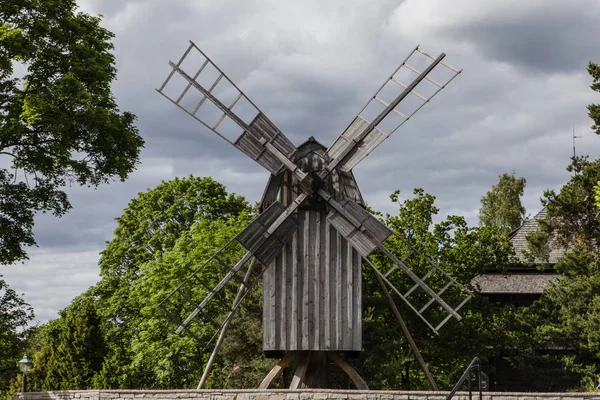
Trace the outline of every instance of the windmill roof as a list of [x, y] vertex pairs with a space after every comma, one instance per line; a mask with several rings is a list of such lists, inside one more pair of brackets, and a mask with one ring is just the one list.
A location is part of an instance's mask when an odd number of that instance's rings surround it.
[[511, 275], [495, 274], [485, 274], [475, 277], [473, 281], [480, 289], [482, 294], [541, 294], [543, 290], [553, 282], [557, 280], [559, 276], [557, 273], [528, 273], [526, 274], [515, 274]]
[[[528, 249], [528, 244], [526, 239], [527, 235], [537, 230], [539, 224], [539, 220], [544, 219], [548, 211], [544, 208], [532, 218], [525, 219], [521, 226], [511, 233], [510, 240], [518, 260], [523, 263], [531, 263], [525, 256], [523, 252]], [[565, 254], [565, 249], [559, 247], [553, 240], [550, 244], [550, 252], [548, 260], [536, 258], [533, 262], [535, 264], [554, 264]]]

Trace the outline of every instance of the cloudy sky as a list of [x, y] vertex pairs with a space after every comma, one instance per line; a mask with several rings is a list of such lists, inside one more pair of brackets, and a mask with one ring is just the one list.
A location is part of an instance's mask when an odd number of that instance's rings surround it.
[[577, 140], [577, 153], [599, 157], [600, 141], [591, 131], [586, 105], [600, 99], [589, 87], [591, 80], [585, 69], [588, 61], [600, 62], [600, 3], [595, 0], [548, 1], [410, 0], [306, 0], [301, 2], [284, 0], [79, 0], [81, 11], [104, 15], [104, 26], [116, 33], [115, 50], [119, 74], [113, 90], [121, 108], [138, 115], [138, 126], [146, 142], [139, 168], [125, 183], [116, 183], [96, 189], [70, 187], [73, 210], [61, 219], [39, 216], [35, 232], [40, 247], [31, 250], [29, 263], [0, 269], [8, 283], [34, 307], [40, 323], [56, 317], [56, 312], [99, 279], [98, 255], [116, 227], [115, 220], [131, 198], [165, 180], [188, 175], [211, 176], [251, 201], [258, 201], [269, 174], [235, 148], [231, 147], [155, 92], [170, 70], [167, 61], [177, 61], [191, 39], [205, 51], [297, 146], [312, 135], [328, 147], [392, 71], [417, 44], [431, 54], [447, 53], [446, 62], [465, 71], [376, 151], [357, 166], [354, 172], [366, 201], [374, 208], [393, 213], [388, 195], [397, 188], [407, 195], [417, 186], [437, 196], [441, 217], [449, 214], [464, 215], [472, 225], [476, 224], [480, 198], [497, 180], [498, 174], [514, 171], [528, 180], [523, 202], [531, 215], [540, 210], [539, 198], [545, 188], [558, 188], [570, 177], [565, 170], [572, 152], [572, 130], [583, 137]]

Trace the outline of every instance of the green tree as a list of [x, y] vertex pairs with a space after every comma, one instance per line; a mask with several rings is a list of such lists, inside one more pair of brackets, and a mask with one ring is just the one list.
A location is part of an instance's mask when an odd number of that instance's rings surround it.
[[[143, 334], [132, 336], [131, 347], [134, 354], [131, 364], [127, 366], [128, 376], [145, 376], [142, 384], [165, 388], [194, 388], [198, 383], [200, 375], [212, 349], [211, 345], [204, 348], [216, 332], [211, 324], [190, 326], [199, 341], [186, 334], [174, 335], [174, 327], [156, 306], [161, 301], [194, 270], [208, 259], [249, 223], [248, 214], [227, 220], [198, 221], [186, 235], [182, 235], [173, 248], [162, 256], [143, 265], [141, 277], [132, 289], [132, 295], [146, 300], [140, 311], [140, 321], [138, 328]], [[245, 300], [233, 320], [206, 387], [256, 387], [272, 365], [262, 357], [262, 300], [260, 288], [256, 288]], [[223, 268], [203, 270], [202, 279], [208, 287], [214, 286], [224, 274]], [[220, 320], [230, 311], [216, 300], [209, 308], [212, 320]], [[220, 258], [229, 265], [233, 266], [245, 252], [240, 248]], [[236, 284], [224, 287], [222, 300], [227, 304], [232, 304], [235, 294]], [[198, 301], [208, 294], [207, 289], [198, 283], [188, 295]]]
[[560, 259], [555, 267], [562, 277], [544, 292], [543, 296], [521, 315], [515, 328], [532, 339], [522, 341], [519, 345], [521, 351], [513, 355], [512, 362], [518, 366], [526, 378], [531, 381], [534, 389], [555, 391], [578, 390], [593, 390], [600, 366], [600, 337], [598, 330], [600, 319], [600, 253], [590, 251], [585, 246], [577, 245]]
[[5, 282], [0, 274], [0, 398], [8, 397], [12, 395], [9, 390], [10, 382], [15, 378], [19, 372], [16, 362], [21, 359], [26, 349], [26, 341], [29, 331], [28, 324], [33, 320], [34, 316], [32, 308], [12, 289]]
[[[224, 186], [210, 178], [190, 177], [162, 183], [154, 189], [139, 194], [117, 220], [118, 224], [113, 240], [107, 244], [100, 261], [102, 279], [98, 283], [76, 299], [60, 314], [60, 318], [44, 326], [37, 338], [35, 358], [36, 367], [31, 375], [32, 385], [39, 390], [50, 390], [84, 388], [167, 388], [195, 387], [199, 378], [198, 374], [208, 356], [198, 342], [186, 335], [174, 335], [174, 325], [155, 307], [168, 293], [246, 225], [251, 215], [251, 208], [242, 197], [227, 193]], [[217, 364], [212, 382], [224, 382], [225, 371], [232, 372], [222, 357]], [[198, 328], [197, 335], [207, 341], [216, 330], [210, 325]], [[257, 313], [244, 308], [238, 317], [244, 319], [250, 312], [252, 321], [260, 321], [260, 309]], [[226, 312], [221, 306], [216, 312]], [[213, 277], [207, 275], [209, 283]]]
[[[142, 387], [152, 381], [144, 367], [145, 363], [136, 364], [132, 342], [140, 333], [140, 325], [145, 323], [147, 316], [141, 314], [145, 306], [156, 307], [158, 302], [148, 303], [149, 293], [137, 296], [136, 292], [140, 278], [158, 280], [157, 274], [151, 273], [145, 277], [151, 269], [144, 265], [161, 259], [173, 250], [179, 240], [186, 240], [194, 233], [190, 230], [197, 223], [205, 229], [218, 231], [217, 224], [250, 213], [250, 207], [243, 197], [228, 193], [223, 185], [209, 177], [201, 178], [189, 176], [162, 183], [155, 188], [143, 193], [131, 201], [117, 221], [118, 225], [112, 239], [101, 254], [100, 265], [102, 279], [92, 290], [99, 303], [98, 308], [103, 320], [107, 342], [111, 344], [108, 357], [96, 382], [103, 387]], [[199, 258], [184, 265], [188, 270], [174, 269], [179, 275], [167, 275], [174, 279], [161, 287], [154, 287], [152, 298], [157, 299], [157, 293], [166, 294], [165, 290], [185, 277], [195, 267], [203, 260]], [[172, 329], [162, 315], [163, 329]], [[159, 382], [166, 384], [168, 378], [160, 378]], [[219, 249], [210, 244], [211, 251]], [[216, 223], [214, 227], [206, 226], [210, 223]]]
[[116, 77], [114, 57], [111, 53], [113, 34], [100, 26], [100, 19], [77, 11], [75, 0], [13, 0], [0, 2], [0, 159], [7, 168], [0, 168], [0, 264], [7, 264], [26, 259], [25, 246], [36, 245], [33, 230], [35, 212], [50, 212], [57, 216], [64, 215], [71, 207], [63, 188], [72, 183], [95, 186], [116, 178], [124, 180], [137, 164], [143, 141], [134, 125], [135, 115], [119, 111], [111, 92], [111, 85]]
[[[600, 135], [600, 104], [591, 104], [587, 106], [588, 110], [588, 116], [593, 120], [592, 130], [598, 135]], [[591, 86], [590, 86], [593, 91], [600, 93], [600, 65], [590, 62], [587, 67], [587, 72], [591, 75], [593, 82]]]
[[[546, 259], [552, 247], [559, 247], [568, 250], [554, 267], [560, 274], [560, 279], [545, 291], [541, 299], [522, 315], [517, 328], [533, 339], [523, 344], [520, 356], [515, 357], [515, 361], [521, 365], [523, 371], [547, 390], [592, 389], [600, 367], [600, 342], [597, 328], [600, 321], [600, 223], [599, 212], [597, 206], [600, 200], [600, 160], [589, 161], [587, 157], [575, 157], [566, 169], [572, 174], [571, 178], [559, 191], [547, 190], [541, 200], [547, 211], [545, 219], [539, 221], [538, 230], [528, 236], [530, 258]], [[600, 105], [592, 104], [587, 107], [593, 123], [592, 130], [600, 135]], [[587, 69], [593, 80], [592, 90], [600, 93], [600, 66], [590, 62]], [[547, 351], [558, 348], [563, 351]]]
[[[434, 218], [440, 210], [434, 204], [436, 198], [420, 189], [415, 189], [413, 198], [400, 202], [399, 192], [392, 193], [391, 200], [399, 206], [397, 215], [387, 215], [382, 221], [397, 234], [386, 241], [386, 246], [400, 258], [407, 256], [404, 263], [421, 277], [431, 270], [433, 261], [464, 285], [469, 286], [472, 279], [490, 267], [502, 268], [508, 264], [511, 251], [509, 244], [500, 239], [494, 227], [469, 227], [463, 217], [450, 216], [438, 223], [434, 223]], [[440, 336], [435, 335], [400, 299], [396, 298], [397, 304], [439, 387], [446, 389], [451, 387], [474, 356], [484, 358], [499, 351], [505, 344], [502, 323], [484, 298], [477, 296], [460, 311], [463, 317], [460, 322], [450, 321], [440, 331]], [[359, 361], [359, 367], [362, 375], [374, 389], [426, 389], [430, 387], [414, 358], [404, 337], [400, 334], [399, 327], [379, 289], [371, 271], [364, 270], [363, 296], [364, 332], [364, 350]], [[403, 294], [415, 283], [403, 274], [393, 274], [388, 276]], [[442, 297], [455, 307], [462, 298], [459, 293], [447, 290]], [[427, 300], [418, 289], [408, 299], [419, 309]], [[446, 281], [442, 282], [438, 273], [427, 278], [427, 284], [440, 289]], [[388, 271], [392, 266], [379, 255], [375, 255], [376, 265], [382, 271]], [[440, 319], [438, 307], [430, 307], [431, 312], [426, 316], [431, 320]], [[411, 248], [419, 251], [411, 253]]]
[[595, 206], [595, 186], [600, 179], [600, 160], [590, 161], [585, 157], [576, 157], [566, 169], [573, 174], [571, 178], [561, 189], [558, 193], [554, 190], [545, 191], [541, 201], [547, 212], [545, 218], [539, 221], [539, 229], [528, 236], [530, 257], [544, 258], [548, 256], [551, 246], [557, 246], [567, 249], [579, 243], [594, 252], [600, 247], [600, 220], [598, 216], [598, 210]]
[[[539, 229], [528, 236], [530, 258], [546, 258], [551, 248], [557, 246], [568, 250], [555, 266], [561, 278], [546, 291], [522, 318], [521, 329], [533, 338], [529, 348], [525, 347], [520, 361], [524, 371], [549, 388], [557, 390], [576, 389], [590, 389], [600, 366], [600, 342], [598, 338], [597, 325], [600, 320], [600, 275], [599, 271], [600, 259], [600, 221], [598, 209], [594, 206], [594, 187], [600, 179], [600, 160], [589, 161], [584, 157], [576, 157], [567, 169], [573, 176], [559, 191], [549, 190], [545, 192], [541, 202], [547, 209], [546, 217], [539, 221]], [[540, 371], [554, 371], [551, 375], [540, 375]], [[561, 348], [562, 352], [547, 352], [554, 348]]]
[[58, 319], [51, 321], [41, 328], [34, 342], [38, 343], [33, 362], [34, 368], [28, 375], [28, 382], [29, 390], [42, 391], [82, 389], [90, 389], [94, 388], [92, 379], [101, 368], [107, 349], [101, 326], [101, 320], [98, 314], [96, 301], [87, 293], [83, 293], [72, 301], [68, 307], [60, 311]]
[[510, 174], [505, 173], [499, 176], [499, 180], [497, 184], [481, 198], [481, 206], [479, 214], [479, 218], [481, 226], [491, 226], [496, 228], [501, 234], [506, 236], [511, 232], [520, 226], [524, 218], [526, 210], [521, 203], [521, 196], [523, 195], [526, 184], [526, 179], [522, 177], [516, 178], [514, 172]]

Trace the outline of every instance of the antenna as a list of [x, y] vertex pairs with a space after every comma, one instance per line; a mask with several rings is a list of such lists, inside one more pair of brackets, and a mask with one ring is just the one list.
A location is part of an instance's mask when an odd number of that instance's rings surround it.
[[576, 157], [576, 153], [575, 140], [577, 138], [581, 138], [584, 136], [576, 136], [575, 134], [574, 127], [573, 125], [572, 137], [573, 151], [573, 155], [574, 159]]

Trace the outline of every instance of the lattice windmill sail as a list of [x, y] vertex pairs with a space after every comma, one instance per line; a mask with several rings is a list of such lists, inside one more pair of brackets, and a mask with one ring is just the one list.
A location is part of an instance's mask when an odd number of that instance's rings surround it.
[[[380, 282], [385, 282], [435, 333], [451, 318], [461, 319], [458, 311], [471, 296], [467, 291], [459, 304], [451, 306], [441, 297], [452, 289], [465, 289], [429, 259], [430, 270], [421, 278], [407, 264], [411, 257], [425, 258], [414, 248], [399, 260], [383, 243], [394, 233], [367, 211], [352, 171], [359, 163], [458, 75], [461, 71], [442, 62], [445, 54], [433, 57], [416, 47], [379, 89], [329, 149], [312, 138], [297, 148], [262, 112], [193, 42], [178, 63], [169, 62], [173, 70], [157, 91], [205, 126], [260, 164], [271, 173], [260, 206], [261, 214], [229, 243], [196, 271], [169, 295], [159, 306], [178, 324], [177, 333], [188, 329], [193, 322], [211, 323], [219, 329], [226, 328], [235, 310], [259, 278], [263, 277], [263, 348], [267, 356], [280, 356], [297, 352], [325, 352], [338, 363], [343, 363], [336, 353], [362, 351], [361, 266], [365, 260], [373, 268]], [[235, 265], [227, 266], [221, 254], [230, 254], [234, 246], [245, 248], [245, 254]], [[242, 285], [233, 303], [227, 303], [222, 295], [225, 285]], [[216, 321], [211, 304], [226, 305], [230, 313]], [[379, 270], [371, 258], [374, 252], [390, 266], [386, 271]], [[208, 283], [204, 271], [220, 269], [222, 275]], [[305, 367], [292, 382], [296, 387], [304, 381]], [[411, 281], [413, 286], [403, 290], [397, 283]], [[307, 365], [310, 357], [302, 356], [297, 365]], [[416, 65], [419, 58], [427, 61], [421, 70]], [[420, 292], [421, 304], [415, 304], [415, 292]], [[432, 310], [432, 319], [425, 315]]]

